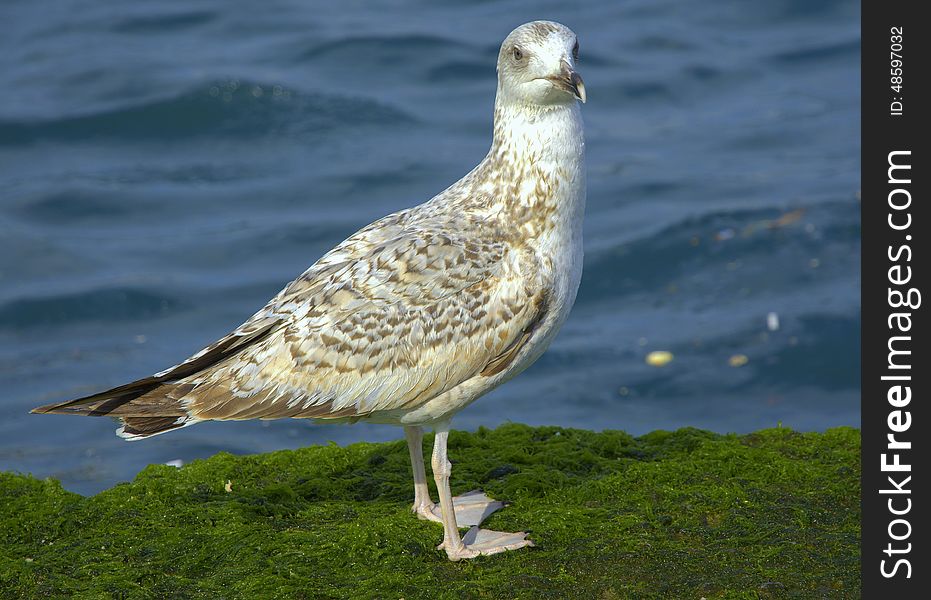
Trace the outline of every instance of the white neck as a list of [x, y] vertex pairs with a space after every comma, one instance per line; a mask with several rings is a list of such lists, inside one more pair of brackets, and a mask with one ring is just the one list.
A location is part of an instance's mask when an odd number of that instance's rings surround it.
[[494, 114], [494, 136], [490, 155], [494, 156], [520, 159], [528, 158], [553, 160], [565, 167], [571, 167], [573, 163], [580, 163], [584, 158], [584, 140], [581, 113], [577, 103], [541, 106], [509, 102], [502, 99], [500, 93], [496, 99]]
[[580, 110], [576, 103], [544, 106], [520, 104], [502, 101], [500, 93], [496, 99], [493, 144], [484, 162], [495, 165], [496, 179], [505, 171], [507, 181], [521, 181], [519, 189], [493, 195], [500, 202], [504, 202], [510, 210], [509, 218], [522, 222], [526, 220], [539, 221], [528, 225], [534, 229], [533, 235], [538, 236], [554, 225], [561, 234], [580, 239], [585, 200], [584, 134]]
[[503, 102], [499, 94], [495, 104], [494, 135], [491, 148], [485, 158], [468, 174], [429, 202], [436, 210], [480, 214], [485, 218], [493, 216], [534, 243], [551, 244], [556, 236], [563, 243], [580, 246], [585, 199], [584, 144], [583, 126], [579, 108], [575, 103], [542, 107]]

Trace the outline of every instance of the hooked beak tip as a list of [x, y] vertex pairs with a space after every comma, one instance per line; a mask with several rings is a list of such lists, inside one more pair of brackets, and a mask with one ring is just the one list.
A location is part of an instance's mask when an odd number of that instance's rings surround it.
[[568, 71], [565, 75], [566, 82], [568, 90], [579, 100], [583, 103], [585, 103], [587, 99], [584, 83], [580, 75], [572, 68], [567, 63], [565, 67]]
[[576, 96], [583, 104], [586, 103], [587, 98], [586, 91], [584, 83], [579, 75], [574, 73], [572, 78]]

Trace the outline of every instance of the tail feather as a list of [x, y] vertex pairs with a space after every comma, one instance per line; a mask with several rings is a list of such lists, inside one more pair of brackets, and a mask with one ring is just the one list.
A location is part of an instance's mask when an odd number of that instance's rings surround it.
[[122, 417], [118, 420], [123, 424], [116, 431], [118, 436], [128, 441], [135, 441], [191, 425], [201, 420], [183, 416], [181, 417]]

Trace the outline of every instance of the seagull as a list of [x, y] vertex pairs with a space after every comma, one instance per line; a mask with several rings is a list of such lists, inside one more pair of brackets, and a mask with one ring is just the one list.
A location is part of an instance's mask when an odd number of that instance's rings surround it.
[[[532, 546], [526, 534], [479, 529], [480, 521], [504, 505], [477, 490], [452, 498], [447, 443], [452, 416], [475, 400], [519, 374], [543, 354], [566, 319], [575, 300], [582, 272], [582, 226], [585, 200], [584, 139], [579, 101], [586, 102], [584, 82], [575, 69], [579, 48], [576, 34], [563, 24], [538, 20], [518, 27], [505, 38], [498, 55], [493, 140], [489, 152], [472, 171], [427, 202], [374, 221], [329, 251], [234, 331], [179, 364], [148, 377], [94, 395], [35, 408], [32, 412], [115, 417], [122, 423], [116, 434], [127, 440], [137, 440], [210, 420], [305, 418], [331, 422], [368, 422], [403, 426], [409, 448], [414, 482], [414, 512], [419, 518], [442, 523], [445, 535], [440, 546], [453, 561]], [[421, 444], [424, 426], [436, 431], [431, 464], [439, 498], [438, 507], [429, 496]], [[471, 527], [463, 538], [458, 528]]]

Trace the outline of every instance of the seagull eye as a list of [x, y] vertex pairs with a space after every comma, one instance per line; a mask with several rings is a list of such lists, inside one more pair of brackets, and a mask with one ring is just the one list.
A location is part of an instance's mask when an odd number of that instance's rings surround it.
[[513, 49], [513, 56], [515, 61], [519, 61], [523, 59], [523, 54], [521, 50], [519, 48], [515, 47]]
[[576, 41], [572, 50], [573, 58], [578, 61], [579, 51], [579, 45], [578, 41]]

